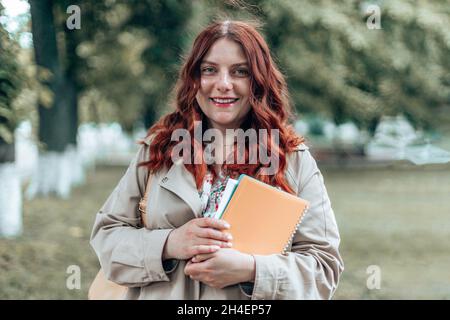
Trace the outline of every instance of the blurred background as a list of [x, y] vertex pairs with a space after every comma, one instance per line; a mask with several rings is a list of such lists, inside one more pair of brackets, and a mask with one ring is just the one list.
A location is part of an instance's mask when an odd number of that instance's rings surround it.
[[99, 268], [98, 261], [88, 242], [95, 214], [118, 182], [137, 149], [136, 142], [160, 116], [170, 111], [168, 104], [178, 69], [196, 34], [214, 18], [224, 16], [240, 19], [257, 19], [263, 24], [262, 31], [281, 70], [286, 76], [297, 117], [294, 126], [304, 136], [324, 176], [341, 234], [341, 248], [345, 269], [334, 299], [450, 299], [450, 4], [448, 0], [332, 1], [278, 0], [226, 1], [124, 0], [71, 1], [66, 0], [0, 0], [0, 299], [85, 299], [90, 284]]

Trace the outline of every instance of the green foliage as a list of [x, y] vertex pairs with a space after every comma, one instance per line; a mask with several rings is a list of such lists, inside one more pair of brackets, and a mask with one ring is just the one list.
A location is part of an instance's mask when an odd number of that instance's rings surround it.
[[21, 71], [16, 59], [17, 49], [16, 43], [10, 39], [8, 33], [0, 23], [0, 140], [2, 140], [9, 144], [13, 142], [14, 135], [13, 133], [17, 123], [17, 118], [13, 102], [18, 95], [21, 89], [23, 81]]
[[263, 8], [266, 24], [267, 37], [287, 76], [292, 97], [298, 111], [302, 113], [317, 113], [333, 118], [338, 124], [353, 119], [358, 125], [373, 129], [373, 124], [384, 114], [404, 113], [414, 124], [427, 128], [437, 124], [435, 112], [449, 104], [450, 99], [449, 59], [448, 54], [450, 47], [450, 32], [449, 5], [444, 1], [426, 1], [401, 0], [385, 1], [380, 5], [381, 13], [381, 29], [369, 29], [366, 24], [367, 17], [364, 11], [364, 4], [371, 3], [354, 0], [336, 2], [326, 1], [313, 1], [267, 0], [258, 2]]
[[[186, 25], [191, 16], [191, 1], [127, 1], [123, 0], [114, 2], [108, 1], [98, 1], [104, 5], [93, 6], [88, 4], [81, 4], [84, 15], [97, 21], [94, 31], [82, 24], [80, 32], [85, 33], [77, 49], [78, 56], [85, 61], [86, 67], [80, 77], [85, 89], [81, 101], [81, 121], [119, 121], [127, 130], [131, 129], [137, 120], [141, 120], [148, 115], [152, 118], [145, 122], [149, 125], [166, 108], [176, 79], [182, 50], [186, 40]], [[92, 20], [87, 23], [93, 24]]]

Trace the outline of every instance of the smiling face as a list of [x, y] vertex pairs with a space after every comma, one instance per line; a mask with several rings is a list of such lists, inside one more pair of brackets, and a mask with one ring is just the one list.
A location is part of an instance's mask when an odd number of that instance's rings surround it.
[[197, 101], [201, 109], [208, 119], [209, 127], [216, 128], [223, 132], [227, 129], [234, 129], [239, 128], [251, 108], [249, 103], [250, 87], [250, 71], [246, 57], [240, 45], [234, 41], [226, 38], [221, 38], [213, 44], [203, 59], [200, 68], [200, 87], [196, 95]]

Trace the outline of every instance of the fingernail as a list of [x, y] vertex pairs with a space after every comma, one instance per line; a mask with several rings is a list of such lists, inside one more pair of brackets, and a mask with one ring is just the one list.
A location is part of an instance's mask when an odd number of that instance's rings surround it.
[[231, 242], [227, 242], [227, 246], [230, 247], [232, 247], [232, 243]]
[[224, 227], [226, 228], [230, 228], [231, 227], [229, 223], [224, 223]]
[[232, 235], [231, 234], [227, 234], [227, 236], [226, 234], [227, 240], [232, 240]]

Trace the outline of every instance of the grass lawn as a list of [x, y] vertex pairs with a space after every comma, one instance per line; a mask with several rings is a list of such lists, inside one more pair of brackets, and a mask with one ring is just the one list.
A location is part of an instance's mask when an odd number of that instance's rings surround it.
[[[345, 262], [345, 269], [335, 299], [450, 299], [450, 200], [450, 166], [437, 166], [415, 167], [405, 164], [383, 169], [322, 169], [341, 233], [341, 252]], [[88, 241], [95, 214], [125, 171], [124, 167], [101, 167], [89, 176], [86, 185], [75, 190], [69, 201], [52, 198], [24, 201], [24, 235], [15, 240], [0, 239], [0, 299], [85, 299], [89, 285], [98, 270], [98, 262]], [[72, 265], [80, 266], [81, 274], [81, 289], [67, 290], [66, 283], [69, 276], [66, 269]], [[368, 289], [366, 283], [368, 277], [367, 268], [372, 265], [378, 266], [381, 273], [380, 289]]]
[[[410, 164], [387, 169], [343, 170], [324, 171], [326, 182], [341, 234], [341, 253], [344, 259], [345, 267], [339, 288], [335, 295], [334, 299], [450, 299], [450, 180], [450, 165], [438, 166], [414, 167]], [[378, 266], [381, 273], [380, 289], [368, 289], [366, 283], [372, 271], [368, 273], [367, 268], [372, 265]]]
[[[95, 215], [126, 169], [122, 167], [101, 167], [88, 176], [86, 185], [75, 189], [70, 200], [64, 200], [53, 198], [24, 201], [24, 229], [23, 236], [15, 240], [0, 240], [0, 299], [85, 299], [90, 284], [99, 268], [98, 260], [89, 244], [90, 233]], [[79, 266], [81, 275], [81, 289], [67, 290], [66, 282], [69, 276], [67, 270], [70, 265]]]

